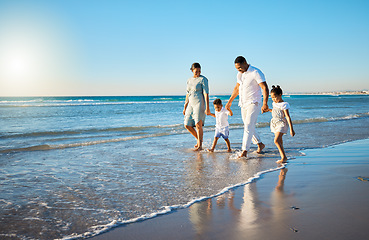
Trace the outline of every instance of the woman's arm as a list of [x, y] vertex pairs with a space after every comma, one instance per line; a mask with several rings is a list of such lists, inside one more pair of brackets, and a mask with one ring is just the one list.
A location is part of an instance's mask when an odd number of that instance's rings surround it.
[[188, 100], [189, 102], [188, 98], [188, 94], [186, 94], [186, 97], [184, 107], [183, 114], [184, 116], [188, 105]]
[[234, 99], [238, 96], [239, 92], [239, 88], [240, 84], [238, 83], [237, 83], [232, 93], [232, 94], [225, 107], [229, 112], [230, 110], [230, 108]]
[[294, 136], [295, 134], [293, 127], [292, 121], [290, 116], [289, 114], [289, 110], [287, 109], [285, 110], [283, 110], [285, 114], [286, 118], [290, 128], [290, 132], [291, 136]]
[[210, 115], [211, 114], [209, 106], [209, 94], [204, 93], [205, 100], [206, 104], [205, 114], [208, 115]]

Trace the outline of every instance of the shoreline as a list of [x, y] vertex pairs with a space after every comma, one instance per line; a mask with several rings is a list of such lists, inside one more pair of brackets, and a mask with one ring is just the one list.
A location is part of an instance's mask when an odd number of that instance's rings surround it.
[[[364, 202], [369, 196], [369, 191], [363, 192], [369, 184], [366, 180], [365, 172], [369, 172], [368, 150], [364, 148], [369, 144], [369, 139], [363, 139], [331, 146], [324, 148], [304, 150], [306, 156], [298, 157], [290, 161], [285, 168], [262, 175], [258, 180], [254, 180], [241, 186], [231, 188], [223, 193], [192, 204], [188, 208], [173, 210], [170, 214], [166, 214], [132, 224], [121, 225], [98, 235], [90, 239], [170, 239], [241, 239], [245, 233], [252, 239], [271, 239], [288, 238], [309, 239], [316, 237], [331, 239], [344, 239], [349, 235], [357, 238], [366, 236], [369, 232], [363, 225], [369, 213], [369, 208], [365, 208]], [[338, 227], [343, 223], [347, 232]], [[339, 229], [332, 230], [333, 225]], [[348, 204], [350, 211], [346, 210]], [[362, 181], [357, 177], [362, 177]], [[349, 230], [354, 228], [358, 230]]]

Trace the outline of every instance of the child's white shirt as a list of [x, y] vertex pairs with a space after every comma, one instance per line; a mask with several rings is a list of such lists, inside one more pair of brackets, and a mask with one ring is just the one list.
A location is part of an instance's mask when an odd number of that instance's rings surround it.
[[216, 128], [220, 128], [218, 129], [224, 128], [229, 126], [228, 119], [228, 115], [230, 115], [230, 112], [226, 109], [224, 107], [218, 112], [219, 111], [215, 111], [216, 121]]
[[280, 102], [278, 103], [274, 102], [273, 103], [272, 102], [273, 108], [277, 108], [281, 110], [285, 110], [290, 109], [290, 106], [288, 102]]

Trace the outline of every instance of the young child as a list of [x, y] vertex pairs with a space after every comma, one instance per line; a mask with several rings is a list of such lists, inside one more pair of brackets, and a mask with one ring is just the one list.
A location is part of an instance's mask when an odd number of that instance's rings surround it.
[[276, 162], [279, 164], [287, 162], [287, 158], [284, 149], [282, 136], [287, 133], [289, 125], [291, 137], [295, 135], [295, 134], [289, 112], [290, 105], [286, 102], [283, 101], [282, 96], [283, 92], [278, 84], [276, 88], [273, 84], [271, 92], [271, 97], [273, 101], [273, 109], [270, 109], [267, 111], [272, 112], [272, 117], [270, 125], [271, 130], [275, 135], [274, 141], [279, 151], [282, 159]]
[[209, 114], [212, 116], [216, 118], [216, 126], [214, 140], [212, 146], [209, 150], [209, 151], [213, 152], [217, 143], [218, 139], [222, 136], [226, 143], [228, 148], [228, 152], [231, 152], [230, 142], [228, 138], [229, 136], [229, 130], [228, 115], [232, 117], [233, 114], [231, 110], [229, 111], [224, 108], [220, 99], [216, 99], [213, 101], [215, 112], [215, 114], [211, 113]]

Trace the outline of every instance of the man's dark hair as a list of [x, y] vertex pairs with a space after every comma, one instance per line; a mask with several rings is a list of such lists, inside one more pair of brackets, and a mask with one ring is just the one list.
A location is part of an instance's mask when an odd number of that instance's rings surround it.
[[221, 99], [218, 98], [214, 100], [213, 103], [215, 105], [222, 105], [222, 103]]
[[238, 64], [247, 63], [246, 59], [242, 56], [238, 56], [235, 60], [235, 64], [238, 63]]

